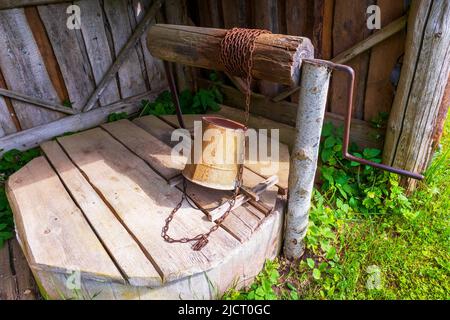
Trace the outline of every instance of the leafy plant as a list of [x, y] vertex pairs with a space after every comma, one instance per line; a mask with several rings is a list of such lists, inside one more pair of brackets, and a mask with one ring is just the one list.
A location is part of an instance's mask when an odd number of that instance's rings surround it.
[[39, 149], [32, 149], [24, 152], [14, 149], [4, 153], [2, 158], [0, 160], [0, 249], [5, 242], [13, 236], [14, 225], [13, 220], [12, 212], [7, 199], [4, 184], [6, 180], [10, 175], [18, 170], [32, 159], [40, 155]]
[[108, 123], [128, 118], [128, 114], [125, 112], [122, 112], [118, 113], [112, 113], [108, 115], [107, 121]]
[[[194, 93], [187, 89], [180, 92], [179, 97], [181, 110], [183, 114], [203, 114], [210, 110], [213, 111], [219, 111], [220, 109], [219, 104], [223, 102], [223, 97], [218, 87], [219, 81], [216, 73], [211, 73], [210, 77], [212, 84], [208, 89], [200, 89], [198, 92]], [[141, 101], [141, 110], [140, 115], [168, 115], [175, 114], [176, 109], [173, 103], [171, 93], [168, 91], [164, 91], [157, 97], [155, 101], [151, 102], [144, 100]]]

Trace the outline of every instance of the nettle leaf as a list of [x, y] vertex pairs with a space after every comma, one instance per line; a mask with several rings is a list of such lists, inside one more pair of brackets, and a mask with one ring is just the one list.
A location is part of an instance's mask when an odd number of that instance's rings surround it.
[[325, 148], [327, 149], [323, 149], [321, 153], [321, 158], [324, 163], [328, 162], [333, 155], [333, 150], [331, 149]]
[[364, 148], [363, 154], [366, 159], [371, 159], [376, 157], [381, 154], [381, 150], [379, 149], [370, 148], [366, 148], [365, 150]]
[[324, 142], [324, 148], [332, 148], [336, 143], [336, 138], [333, 136], [329, 136]]

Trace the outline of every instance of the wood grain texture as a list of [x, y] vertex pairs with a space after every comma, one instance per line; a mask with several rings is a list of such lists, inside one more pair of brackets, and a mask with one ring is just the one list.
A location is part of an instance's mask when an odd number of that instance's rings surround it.
[[[423, 172], [428, 166], [433, 143], [433, 131], [437, 124], [438, 116], [450, 70], [450, 2], [431, 2], [418, 0], [413, 2], [408, 31], [404, 64], [398, 89], [404, 89], [395, 98], [392, 111], [389, 119], [384, 159], [388, 164], [391, 159], [394, 166], [415, 172]], [[402, 182], [410, 191], [415, 187], [415, 180], [403, 178]]]
[[[107, 23], [110, 28], [114, 46], [114, 50], [116, 57], [127, 42], [131, 35], [132, 31], [128, 15], [127, 5], [125, 1], [105, 0], [104, 3], [104, 10], [107, 19]], [[147, 90], [146, 86], [140, 65], [139, 57], [135, 48], [133, 48], [128, 54], [126, 59], [118, 71], [121, 97], [124, 98], [145, 92]]]
[[33, 6], [34, 7], [25, 7], [24, 12], [33, 35], [38, 47], [51, 81], [59, 97], [60, 101], [69, 101], [69, 97], [62, 73], [54, 53], [53, 49], [39, 13], [37, 7]]
[[[0, 66], [8, 89], [41, 99], [51, 101], [56, 103], [60, 102], [58, 95], [50, 79], [44, 63], [40, 54], [39, 49], [27, 22], [23, 9], [0, 10], [0, 41], [2, 44], [0, 47]], [[61, 118], [62, 115], [48, 110], [44, 110], [19, 101], [12, 101], [13, 105], [22, 128], [25, 129], [50, 122], [57, 119]]]
[[[109, 279], [113, 281], [124, 282], [123, 278], [88, 224], [80, 210], [75, 204], [55, 173], [43, 156], [34, 159], [8, 179], [6, 187], [8, 199], [12, 208], [17, 228], [24, 246], [24, 251], [28, 253], [28, 261], [33, 268], [55, 272], [69, 274], [73, 271], [79, 271], [82, 277], [93, 279]], [[57, 193], [57, 201], [54, 200]]]
[[[175, 280], [210, 268], [228, 254], [230, 250], [236, 246], [238, 242], [223, 230], [219, 230], [211, 235], [208, 245], [201, 251], [192, 251], [190, 243], [167, 243], [161, 236], [161, 232], [165, 219], [181, 198], [181, 193], [176, 189], [171, 187], [141, 159], [134, 155], [105, 131], [97, 128], [75, 135], [59, 138], [58, 140], [71, 159], [86, 176], [91, 183], [115, 212], [128, 229], [141, 244], [147, 255], [151, 257], [163, 278], [163, 282]], [[189, 205], [184, 204], [172, 222], [169, 234], [176, 238], [196, 235], [206, 231], [213, 225], [203, 219], [203, 213], [193, 210]]]
[[[247, 0], [246, 1], [234, 0], [222, 0], [221, 2], [223, 17], [223, 26], [228, 29], [235, 27], [247, 28], [251, 27], [252, 23], [251, 24], [252, 8], [251, 1]], [[217, 28], [222, 26], [211, 26]]]
[[15, 280], [17, 287], [17, 300], [36, 300], [40, 298], [37, 289], [36, 283], [34, 279], [31, 271], [28, 266], [28, 264], [19, 243], [16, 239], [11, 239], [9, 242], [10, 252], [14, 268], [15, 274]]
[[[374, 0], [336, 0], [335, 3], [333, 29], [333, 55], [335, 56], [371, 35], [371, 31], [366, 27], [366, 11], [368, 6], [373, 4]], [[369, 55], [366, 51], [347, 63], [355, 70], [355, 80], [353, 118], [360, 119], [364, 119], [364, 96], [366, 85], [366, 79], [369, 63]], [[338, 73], [334, 73], [332, 81], [331, 108], [331, 112], [343, 115], [346, 113], [346, 83], [344, 80], [345, 75]]]
[[[152, 90], [160, 90], [167, 87], [167, 82], [163, 62], [159, 59], [153, 57], [148, 50], [146, 43], [146, 34], [142, 34], [140, 41], [140, 45], [144, 56], [146, 71], [151, 91]], [[144, 16], [146, 11], [150, 9], [152, 2], [151, 0], [133, 0], [133, 7], [136, 20], [138, 24]], [[157, 22], [155, 18], [151, 23], [153, 24]]]
[[66, 27], [67, 16], [66, 12], [67, 4], [53, 4], [51, 5], [39, 6], [38, 10], [46, 30], [66, 85], [72, 106], [76, 110], [81, 110], [88, 98], [95, 88], [95, 83], [88, 57], [87, 58], [86, 49], [81, 34], [79, 30], [71, 30]]
[[[226, 30], [222, 29], [204, 28], [186, 26], [166, 25], [158, 24], [151, 27], [148, 32], [147, 45], [150, 51], [155, 56], [170, 61], [202, 68], [223, 71], [225, 66], [217, 57], [217, 53], [220, 47], [220, 43], [225, 34]], [[309, 39], [300, 37], [271, 34], [262, 34], [255, 41], [254, 61], [252, 74], [255, 79], [263, 79], [283, 84], [292, 85], [298, 83], [299, 75], [299, 65], [303, 58], [311, 58], [313, 54], [313, 48]]]
[[[10, 99], [6, 97], [0, 95], [0, 136], [11, 134], [21, 130], [20, 124]], [[0, 70], [0, 88], [7, 89], [5, 81]]]
[[[404, 52], [404, 47], [406, 31], [401, 31], [382, 42], [371, 49], [369, 70], [368, 72], [364, 108], [364, 120], [370, 121], [376, 117], [381, 112], [389, 113], [392, 105], [395, 93], [395, 89], [390, 80], [391, 74], [398, 60]], [[404, 14], [404, 7], [401, 1], [378, 0], [377, 4], [380, 8], [382, 13], [381, 18], [382, 28], [399, 18]]]
[[13, 264], [10, 257], [10, 249], [7, 241], [0, 250], [0, 300], [16, 300], [17, 296], [17, 288], [14, 275], [11, 267]]
[[123, 273], [130, 284], [137, 286], [156, 286], [161, 285], [162, 279], [155, 268], [126, 229], [119, 221], [90, 184], [78, 169], [70, 160], [56, 141], [50, 141], [40, 145], [45, 154], [74, 200], [80, 208], [95, 232], [104, 245], [111, 257]]
[[[81, 30], [95, 83], [97, 85], [100, 83], [112, 63], [113, 55], [112, 50], [109, 45], [104, 24], [104, 14], [101, 6], [98, 0], [83, 1], [76, 1], [75, 4], [79, 6], [83, 16], [81, 27]], [[100, 105], [104, 105], [120, 100], [120, 94], [115, 76], [106, 87], [105, 91], [99, 99]]]
[[33, 6], [45, 4], [59, 3], [63, 2], [67, 2], [67, 0], [2, 0], [0, 3], [0, 10], [16, 8], [28, 6]]

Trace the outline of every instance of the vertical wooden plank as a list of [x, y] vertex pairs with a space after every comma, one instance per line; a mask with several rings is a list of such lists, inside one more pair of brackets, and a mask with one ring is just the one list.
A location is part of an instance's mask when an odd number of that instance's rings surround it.
[[0, 250], [0, 300], [17, 300], [17, 288], [13, 272], [11, 268], [12, 264], [10, 254], [9, 241], [7, 241]]
[[67, 2], [61, 4], [57, 4], [38, 6], [38, 10], [46, 30], [54, 52], [62, 73], [69, 95], [70, 102], [75, 110], [81, 110], [95, 87], [95, 82], [86, 52], [85, 46], [79, 30], [75, 29], [72, 30], [66, 27], [67, 19], [66, 10], [68, 6]]
[[317, 1], [314, 1], [314, 21], [312, 35], [312, 42], [315, 48], [315, 58], [330, 60], [332, 57], [332, 30], [333, 22], [334, 4], [334, 0], [321, 0]]
[[[255, 28], [265, 29], [269, 30], [273, 33], [278, 33], [278, 25], [277, 0], [252, 0], [253, 18], [253, 24]], [[261, 80], [257, 82], [258, 84], [259, 91], [264, 95], [272, 97], [277, 94], [281, 86], [278, 84], [269, 81]]]
[[17, 288], [18, 298], [20, 300], [36, 300], [39, 296], [36, 284], [31, 271], [28, 265], [27, 261], [17, 240], [15, 239], [10, 240], [10, 245], [14, 267], [15, 276]]
[[24, 11], [26, 18], [38, 47], [51, 81], [61, 101], [69, 101], [69, 95], [58, 63], [46, 31], [36, 6], [32, 7], [25, 7]]
[[[222, 5], [221, 0], [197, 0], [198, 10], [198, 17], [200, 26], [204, 27], [223, 28], [224, 23], [223, 21], [224, 17], [222, 15]], [[232, 2], [230, 1], [224, 1], [227, 2]]]
[[[166, 0], [164, 4], [167, 23], [172, 24], [188, 25], [187, 9], [187, 5], [186, 0]], [[192, 88], [193, 81], [191, 68], [183, 65], [176, 64], [174, 70], [176, 78], [179, 91]]]
[[[395, 89], [390, 80], [390, 76], [399, 58], [404, 52], [405, 39], [407, 31], [403, 30], [389, 38], [372, 48], [370, 58], [370, 64], [368, 74], [365, 98], [364, 111], [364, 120], [370, 121], [374, 118], [381, 112], [389, 113], [392, 105], [395, 93]], [[381, 10], [381, 19], [382, 27], [399, 18], [404, 14], [404, 5], [402, 1], [378, 0], [377, 4]]]
[[[81, 25], [81, 30], [96, 86], [100, 82], [112, 63], [112, 57], [113, 53], [109, 45], [105, 30], [103, 12], [98, 0], [93, 0], [89, 1], [81, 0], [74, 3], [79, 6], [83, 17]], [[99, 100], [101, 105], [105, 105], [120, 100], [120, 96], [117, 81], [113, 79], [108, 85]]]
[[[369, 36], [371, 32], [366, 25], [366, 11], [368, 6], [373, 4], [374, 0], [335, 0], [335, 7], [333, 29], [333, 55], [335, 56]], [[355, 82], [354, 99], [353, 118], [363, 119], [364, 115], [364, 97], [370, 52], [366, 52], [354, 58], [348, 63], [355, 71]], [[335, 73], [333, 76], [332, 89], [331, 112], [343, 115], [346, 113], [346, 83], [344, 80], [345, 75]]]
[[225, 28], [230, 29], [228, 28], [239, 27], [246, 28], [251, 26], [251, 14], [250, 1], [242, 0], [222, 0], [222, 4], [223, 18]]
[[[163, 62], [159, 59], [153, 57], [148, 50], [146, 43], [146, 33], [141, 38], [140, 45], [142, 49], [147, 76], [151, 90], [155, 91], [159, 91], [167, 86], [167, 82], [164, 69]], [[136, 21], [138, 24], [145, 15], [145, 11], [149, 9], [152, 3], [152, 0], [133, 0], [133, 7]], [[151, 22], [156, 23], [156, 20]]]
[[[8, 89], [45, 100], [61, 103], [61, 102], [55, 89], [50, 79], [43, 60], [35, 40], [26, 19], [23, 9], [0, 10], [0, 66]], [[57, 119], [62, 118], [62, 114], [40, 108], [18, 101], [11, 101], [13, 105], [22, 128], [25, 129], [50, 122]]]
[[[0, 136], [7, 135], [21, 130], [21, 128], [10, 99], [6, 97], [0, 96]], [[0, 71], [0, 88], [7, 89], [1, 70]]]
[[286, 9], [286, 26], [287, 34], [291, 35], [302, 36], [307, 36], [308, 22], [307, 18], [308, 2], [307, 0], [286, 0], [285, 11]]
[[[114, 48], [115, 55], [117, 56], [121, 49], [126, 43], [132, 33], [131, 24], [128, 15], [127, 3], [125, 1], [113, 0], [104, 0], [104, 10], [106, 14], [106, 22], [110, 29]], [[137, 51], [135, 49], [130, 51], [129, 57], [123, 64], [119, 70], [118, 74], [120, 86], [121, 97], [124, 98], [132, 96], [147, 91], [146, 86], [142, 72]]]

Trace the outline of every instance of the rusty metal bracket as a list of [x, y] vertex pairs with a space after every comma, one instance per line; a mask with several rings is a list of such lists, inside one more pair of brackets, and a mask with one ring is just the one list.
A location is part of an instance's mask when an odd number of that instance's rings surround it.
[[353, 96], [355, 77], [354, 70], [350, 66], [339, 64], [324, 60], [314, 59], [305, 59], [305, 61], [310, 61], [325, 65], [332, 70], [342, 72], [347, 75], [347, 111], [345, 117], [344, 129], [343, 146], [342, 154], [345, 159], [374, 167], [380, 169], [411, 178], [419, 180], [423, 180], [424, 176], [420, 174], [383, 164], [374, 162], [369, 160], [357, 157], [349, 153], [350, 135], [353, 101]]

